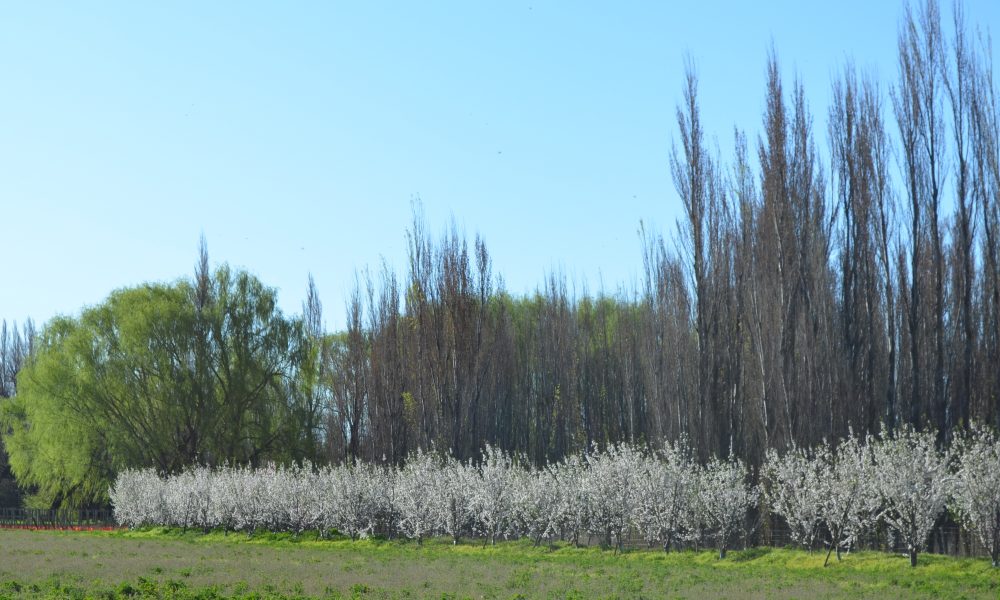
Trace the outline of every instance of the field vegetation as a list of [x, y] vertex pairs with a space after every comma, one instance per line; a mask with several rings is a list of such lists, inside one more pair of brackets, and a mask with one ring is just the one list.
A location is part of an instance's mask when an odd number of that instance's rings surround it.
[[823, 568], [823, 553], [788, 549], [755, 549], [732, 552], [726, 561], [713, 552], [632, 550], [616, 555], [595, 547], [576, 548], [562, 543], [536, 547], [527, 541], [485, 546], [478, 544], [453, 545], [448, 538], [434, 538], [419, 545], [411, 541], [319, 539], [314, 535], [266, 534], [248, 538], [245, 534], [199, 533], [167, 529], [104, 533], [0, 531], [0, 597], [305, 598], [679, 598], [686, 597], [749, 598], [932, 598], [996, 598], [1000, 575], [986, 560], [928, 555], [917, 569], [910, 569], [905, 554], [851, 553], [829, 568]]

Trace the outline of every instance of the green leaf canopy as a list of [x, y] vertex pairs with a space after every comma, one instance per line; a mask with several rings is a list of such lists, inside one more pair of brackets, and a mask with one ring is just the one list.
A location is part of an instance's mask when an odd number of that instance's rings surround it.
[[20, 484], [36, 490], [31, 502], [39, 506], [80, 506], [107, 502], [108, 483], [121, 468], [149, 465], [163, 472], [175, 472], [192, 463], [258, 464], [266, 460], [297, 460], [311, 455], [316, 440], [301, 425], [311, 419], [315, 404], [301, 400], [309, 394], [299, 379], [308, 378], [310, 358], [315, 354], [307, 342], [300, 319], [286, 319], [276, 305], [276, 292], [251, 275], [224, 266], [194, 282], [182, 281], [171, 284], [147, 284], [114, 292], [101, 304], [84, 310], [78, 318], [58, 317], [45, 326], [37, 353], [20, 374], [18, 395], [0, 407], [10, 465]]

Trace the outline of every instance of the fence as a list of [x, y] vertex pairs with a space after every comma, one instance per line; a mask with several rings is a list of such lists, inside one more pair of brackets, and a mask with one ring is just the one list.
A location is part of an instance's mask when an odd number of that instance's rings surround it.
[[0, 528], [35, 529], [63, 529], [67, 530], [90, 529], [111, 529], [117, 527], [112, 510], [105, 509], [57, 510], [16, 508], [0, 508]]
[[[112, 509], [55, 510], [16, 508], [0, 508], [0, 528], [13, 529], [102, 530], [118, 529]], [[978, 558], [989, 554], [977, 538], [947, 518], [943, 518], [928, 539], [926, 552]], [[751, 525], [745, 530], [749, 533], [734, 540], [733, 549], [738, 549], [756, 546], [775, 547], [802, 547], [791, 538], [788, 527], [778, 518], [771, 518], [755, 527]], [[900, 554], [906, 550], [885, 527], [881, 526], [861, 537], [852, 548], [858, 550], [875, 550]], [[630, 549], [649, 548], [648, 544], [637, 531], [632, 530], [624, 541], [623, 547]], [[601, 544], [600, 538], [584, 535], [580, 541], [584, 545]], [[675, 549], [693, 547], [689, 542], [678, 541], [673, 544]], [[714, 541], [707, 537], [701, 547], [709, 549]], [[818, 541], [813, 550], [825, 549], [822, 542]]]
[[[976, 535], [960, 527], [949, 515], [943, 515], [928, 537], [923, 552], [962, 557], [989, 557], [989, 552]], [[738, 550], [756, 547], [789, 548], [807, 549], [793, 538], [791, 531], [781, 518], [772, 515], [763, 519], [748, 518], [742, 533], [732, 538], [729, 549]], [[906, 554], [906, 548], [884, 523], [880, 522], [854, 542], [849, 549], [853, 551], [868, 550], [899, 554]], [[698, 543], [682, 539], [673, 540], [671, 547], [675, 550], [690, 549], [714, 549], [716, 541], [712, 535], [706, 535]], [[623, 540], [623, 548], [628, 550], [653, 548], [636, 529], [631, 528]], [[817, 531], [816, 540], [809, 550], [826, 552], [828, 548], [825, 542], [828, 538], [826, 530], [821, 528]], [[582, 545], [590, 546], [601, 545], [606, 541], [597, 536], [584, 534], [579, 541]], [[565, 536], [558, 535], [557, 539], [566, 540]]]
[[[929, 553], [966, 557], [976, 557], [989, 556], [989, 552], [974, 534], [964, 529], [948, 516], [943, 516], [931, 532], [926, 542], [925, 551]], [[873, 550], [891, 553], [906, 553], [906, 548], [884, 523], [880, 523], [858, 538], [852, 546], [853, 550]], [[766, 527], [762, 527], [757, 536], [748, 536], [748, 545], [757, 545], [777, 547], [803, 547], [792, 539], [790, 530], [780, 519], [774, 518]], [[824, 529], [818, 537], [821, 541], [826, 538]], [[816, 547], [826, 549], [822, 542], [818, 540]]]

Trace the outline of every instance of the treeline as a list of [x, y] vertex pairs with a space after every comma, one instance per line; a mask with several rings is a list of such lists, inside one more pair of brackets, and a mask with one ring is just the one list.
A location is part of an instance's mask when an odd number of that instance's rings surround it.
[[[0, 404], [5, 399], [13, 397], [17, 388], [17, 375], [32, 352], [36, 333], [34, 322], [29, 319], [20, 328], [15, 321], [9, 325], [6, 320], [0, 321]], [[18, 506], [20, 502], [21, 493], [10, 467], [6, 452], [0, 442], [0, 507]]]
[[[898, 77], [886, 84], [848, 64], [832, 83], [832, 105], [817, 120], [798, 81], [787, 87], [775, 56], [768, 58], [761, 135], [755, 142], [736, 129], [734, 155], [726, 161], [710, 148], [700, 117], [697, 74], [689, 66], [677, 115], [678, 137], [669, 164], [684, 212], [674, 241], [641, 230], [643, 275], [637, 288], [592, 295], [555, 274], [527, 298], [508, 294], [481, 238], [471, 242], [453, 227], [439, 237], [430, 234], [418, 209], [408, 234], [408, 264], [398, 275], [390, 264], [363, 276], [347, 302], [346, 328], [334, 335], [324, 331], [322, 306], [312, 281], [301, 317], [282, 315], [274, 292], [250, 274], [223, 266], [212, 273], [204, 246], [193, 279], [121, 290], [75, 318], [56, 318], [32, 339], [37, 349], [21, 370], [16, 398], [0, 402], [0, 422], [12, 472], [37, 505], [75, 505], [106, 501], [107, 485], [121, 468], [152, 467], [170, 473], [192, 463], [255, 465], [276, 461], [401, 463], [416, 448], [445, 448], [458, 460], [476, 459], [486, 443], [543, 465], [591, 447], [626, 442], [642, 446], [687, 437], [698, 458], [737, 456], [756, 472], [769, 448], [782, 449], [905, 425], [938, 431], [942, 444], [974, 420], [1000, 427], [1000, 119], [989, 38], [969, 31], [959, 5], [946, 27], [935, 1], [905, 11], [899, 33]], [[820, 152], [817, 129], [825, 130], [828, 147]]]
[[861, 435], [905, 423], [941, 431], [942, 441], [974, 419], [1000, 426], [1000, 130], [989, 41], [968, 31], [959, 5], [946, 35], [936, 1], [905, 12], [899, 35], [898, 78], [888, 86], [848, 64], [832, 84], [832, 104], [825, 116], [830, 169], [824, 169], [817, 146], [817, 128], [800, 83], [785, 86], [776, 56], [768, 59], [762, 134], [755, 144], [737, 129], [734, 155], [727, 164], [709, 150], [699, 112], [697, 75], [689, 66], [677, 115], [679, 139], [670, 158], [673, 178], [685, 211], [676, 245], [644, 232], [644, 275], [640, 289], [609, 296], [570, 293], [565, 278], [552, 275], [532, 298], [510, 298], [493, 272], [486, 247], [478, 238], [471, 248], [454, 230], [433, 241], [418, 217], [410, 233], [409, 268], [402, 283], [387, 269], [357, 290], [348, 307], [347, 331], [328, 348], [332, 403], [326, 440], [332, 457], [400, 460], [412, 449], [434, 443], [467, 458], [485, 441], [530, 456], [538, 465], [591, 445], [689, 437], [701, 456], [733, 453], [758, 466], [766, 449], [808, 445], [853, 429]]

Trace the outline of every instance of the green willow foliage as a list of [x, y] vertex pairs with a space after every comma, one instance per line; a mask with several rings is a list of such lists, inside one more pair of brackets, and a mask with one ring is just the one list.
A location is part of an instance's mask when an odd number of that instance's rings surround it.
[[19, 375], [18, 394], [0, 408], [10, 465], [21, 486], [36, 490], [31, 502], [44, 506], [72, 506], [107, 502], [107, 488], [120, 468], [149, 465], [168, 473], [195, 462], [257, 464], [265, 460], [295, 460], [310, 456], [313, 447], [301, 425], [309, 420], [310, 404], [296, 382], [309, 376], [300, 366], [311, 351], [300, 320], [285, 318], [276, 305], [276, 292], [248, 273], [222, 267], [209, 276], [205, 257], [194, 281], [146, 285], [114, 291], [104, 303], [84, 310], [79, 318], [59, 317], [44, 327], [36, 352]]

